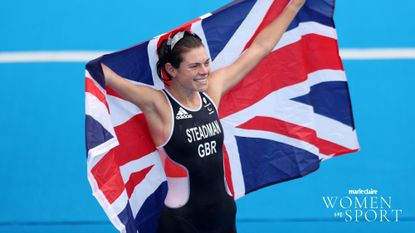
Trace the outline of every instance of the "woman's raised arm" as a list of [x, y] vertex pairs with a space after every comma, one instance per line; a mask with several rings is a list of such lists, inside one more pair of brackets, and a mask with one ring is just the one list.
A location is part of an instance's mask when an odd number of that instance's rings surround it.
[[158, 91], [150, 87], [134, 85], [121, 77], [104, 64], [101, 64], [104, 74], [106, 85], [110, 87], [124, 98], [138, 106], [139, 108], [145, 112], [155, 111], [156, 107], [155, 105], [160, 97], [162, 102], [164, 100], [164, 96]]
[[222, 95], [244, 78], [265, 56], [269, 54], [279, 41], [286, 30], [303, 5], [306, 0], [291, 0], [287, 5], [281, 14], [259, 33], [252, 43], [249, 48], [247, 48], [235, 62], [228, 66], [217, 70], [217, 71], [212, 72], [209, 82], [208, 94], [212, 97], [217, 104], [220, 102]]
[[162, 92], [146, 86], [135, 85], [127, 81], [117, 74], [104, 64], [101, 64], [104, 73], [106, 84], [124, 98], [137, 106], [143, 111], [151, 133], [155, 145], [159, 145], [163, 143], [169, 134], [171, 125], [170, 118], [170, 112], [168, 111], [169, 107], [167, 101]]

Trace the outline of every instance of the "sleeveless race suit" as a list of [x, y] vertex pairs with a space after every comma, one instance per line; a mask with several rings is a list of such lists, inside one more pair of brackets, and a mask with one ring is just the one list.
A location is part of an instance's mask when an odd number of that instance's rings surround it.
[[186, 169], [189, 177], [189, 194], [188, 199], [183, 206], [176, 208], [172, 208], [164, 205], [161, 213], [158, 231], [160, 233], [231, 233], [236, 232], [235, 222], [236, 206], [233, 198], [228, 194], [224, 178], [224, 171], [222, 147], [223, 143], [223, 129], [218, 118], [217, 110], [210, 98], [205, 93], [199, 93], [201, 105], [199, 109], [194, 110], [187, 108], [179, 103], [168, 91], [163, 90], [167, 97], [170, 103], [173, 116], [172, 134], [161, 150], [172, 160]]

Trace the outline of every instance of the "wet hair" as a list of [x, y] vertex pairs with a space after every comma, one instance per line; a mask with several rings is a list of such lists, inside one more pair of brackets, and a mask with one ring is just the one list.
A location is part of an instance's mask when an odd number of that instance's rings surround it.
[[[203, 46], [202, 40], [195, 34], [188, 31], [181, 31], [172, 36], [171, 36], [163, 41], [158, 48], [157, 52], [159, 59], [157, 63], [157, 74], [165, 83], [171, 81], [172, 79], [171, 75], [165, 70], [165, 63], [171, 63], [174, 68], [179, 68], [181, 62], [183, 61], [182, 54], [194, 48], [197, 48]], [[184, 35], [180, 35], [181, 32]]]

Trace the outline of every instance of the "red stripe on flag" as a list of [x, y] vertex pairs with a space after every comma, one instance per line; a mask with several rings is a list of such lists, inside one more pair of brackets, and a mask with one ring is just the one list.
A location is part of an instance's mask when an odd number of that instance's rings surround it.
[[90, 78], [85, 78], [85, 92], [91, 93], [93, 95], [101, 102], [105, 105], [107, 109], [109, 109], [108, 104], [106, 100], [105, 96], [101, 91]]
[[118, 165], [116, 153], [114, 153], [114, 150], [110, 150], [91, 170], [91, 172], [95, 179], [100, 190], [104, 195], [110, 204], [111, 204], [120, 196], [124, 189], [124, 183]]
[[234, 196], [234, 189], [232, 179], [232, 174], [230, 166], [229, 156], [227, 151], [225, 145], [223, 145], [223, 149], [224, 163], [225, 176], [226, 182], [230, 192], [231, 192], [232, 196]]
[[222, 97], [221, 103], [219, 108], [220, 118], [225, 117], [241, 110], [259, 101], [269, 94], [279, 89], [305, 81], [308, 74], [318, 70], [324, 69], [343, 70], [343, 67], [337, 51], [337, 41], [333, 39], [314, 34], [310, 34], [305, 36], [299, 41], [281, 48], [270, 54], [264, 59], [239, 83]]
[[152, 165], [142, 170], [131, 174], [128, 181], [125, 186], [127, 193], [128, 197], [130, 198], [135, 188], [146, 176], [151, 170], [154, 165]]
[[111, 95], [121, 99], [125, 100], [125, 99], [111, 88], [107, 86], [106, 88], [105, 88], [108, 95]]
[[156, 150], [156, 149], [150, 135], [145, 118], [143, 114], [137, 114], [130, 119], [126, 122], [114, 128], [118, 140], [120, 145], [118, 147], [114, 148], [114, 152], [118, 155], [118, 161], [119, 167], [133, 160], [135, 160], [145, 156]]
[[238, 128], [247, 129], [268, 131], [280, 134], [305, 141], [317, 147], [322, 154], [327, 155], [334, 156], [355, 151], [337, 144], [318, 137], [315, 130], [291, 123], [273, 118], [260, 116], [259, 117], [255, 117], [248, 121], [238, 126]]
[[115, 128], [116, 135], [120, 145], [114, 148], [109, 152], [95, 165], [91, 171], [99, 187], [110, 203], [116, 200], [123, 191], [124, 189], [124, 183], [120, 173], [119, 167], [131, 161], [141, 158], [154, 151], [155, 151], [155, 147], [150, 137], [146, 123], [143, 114], [140, 114], [133, 117], [125, 123]]
[[311, 73], [319, 70], [326, 69], [344, 70], [343, 64], [339, 55], [338, 44], [336, 39], [334, 39], [315, 34], [309, 34], [302, 37], [300, 41], [303, 51], [300, 55], [304, 57], [306, 68], [306, 73]]
[[188, 177], [188, 173], [186, 169], [181, 165], [177, 163], [171, 159], [167, 156], [165, 156], [164, 161], [164, 170], [166, 174], [167, 177], [175, 178], [179, 178]]

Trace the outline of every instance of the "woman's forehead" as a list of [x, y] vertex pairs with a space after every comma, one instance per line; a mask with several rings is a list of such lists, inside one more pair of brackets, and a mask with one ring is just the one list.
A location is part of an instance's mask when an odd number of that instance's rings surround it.
[[184, 63], [189, 63], [187, 64], [194, 63], [202, 63], [207, 62], [205, 61], [209, 59], [206, 49], [202, 46], [199, 47], [190, 49], [190, 50], [182, 54], [182, 58]]

